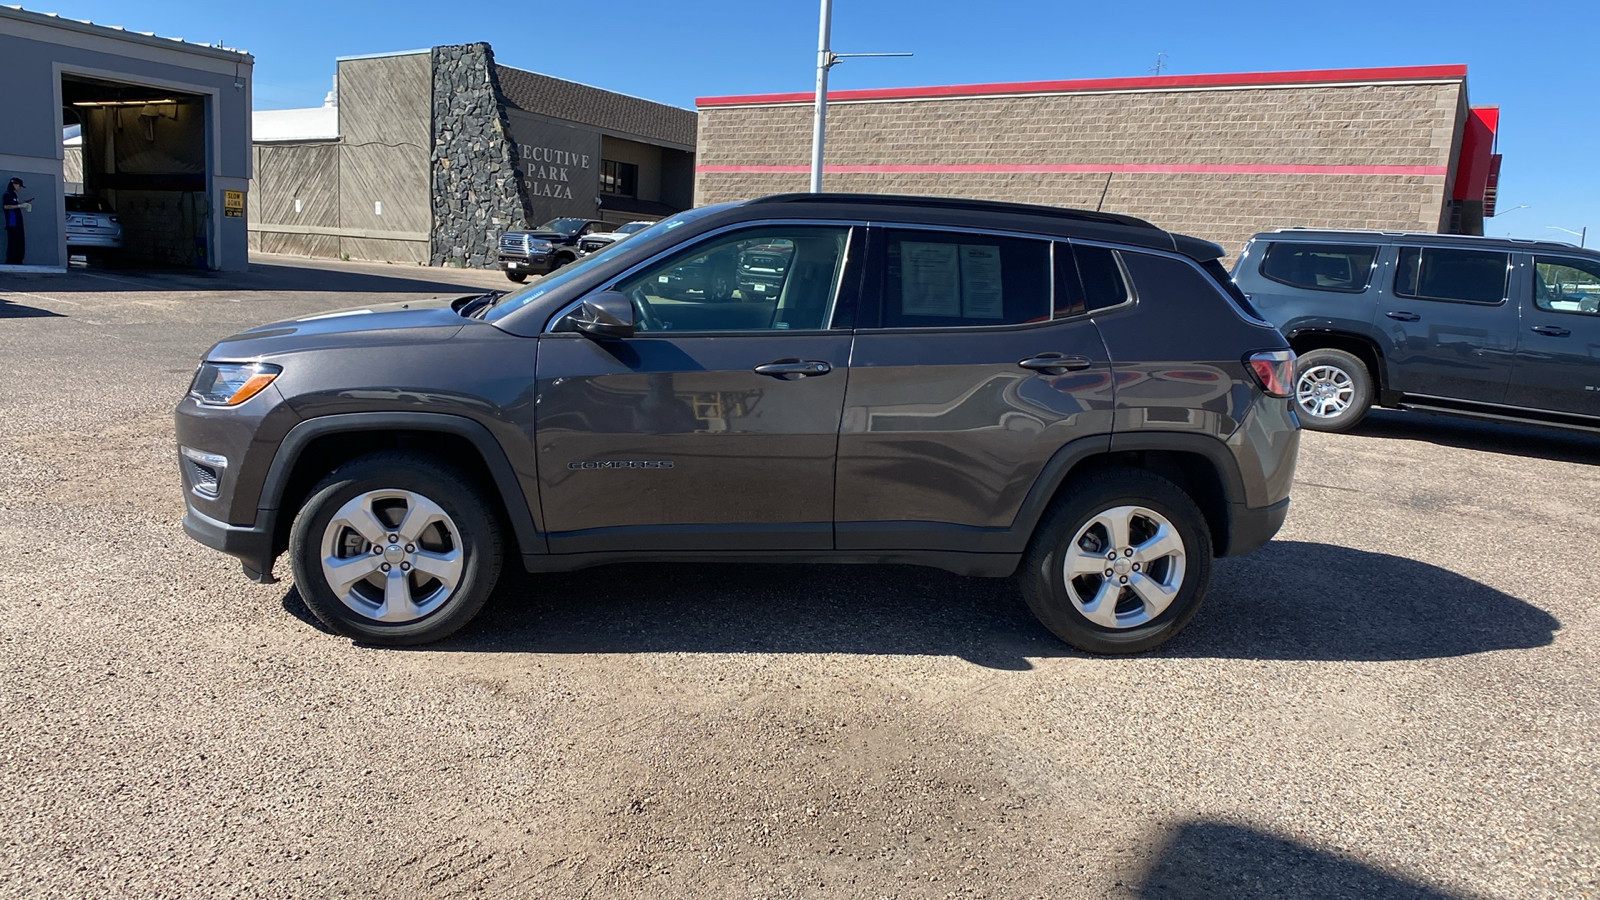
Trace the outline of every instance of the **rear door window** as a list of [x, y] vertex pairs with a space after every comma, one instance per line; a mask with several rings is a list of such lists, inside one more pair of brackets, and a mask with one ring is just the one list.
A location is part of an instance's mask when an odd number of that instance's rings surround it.
[[1017, 325], [1051, 320], [1052, 311], [1050, 244], [1046, 241], [973, 233], [889, 229], [885, 234], [881, 328]]
[[1378, 247], [1374, 245], [1352, 245], [1286, 242], [1270, 243], [1258, 269], [1262, 276], [1273, 281], [1305, 289], [1357, 293], [1365, 291], [1369, 283]]
[[1534, 302], [1540, 309], [1558, 312], [1583, 313], [1600, 316], [1600, 261], [1537, 255], [1535, 259]]
[[1508, 272], [1508, 255], [1504, 252], [1487, 250], [1401, 247], [1399, 251], [1393, 292], [1398, 296], [1423, 299], [1490, 304], [1502, 303], [1506, 295], [1506, 283]]

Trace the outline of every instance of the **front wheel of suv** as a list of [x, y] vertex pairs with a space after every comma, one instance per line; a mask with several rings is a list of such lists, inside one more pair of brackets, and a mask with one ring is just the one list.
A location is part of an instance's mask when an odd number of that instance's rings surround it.
[[333, 631], [364, 643], [392, 646], [414, 645], [438, 640], [460, 629], [479, 612], [496, 583], [501, 563], [501, 536], [494, 510], [472, 480], [424, 455], [387, 452], [364, 456], [338, 467], [317, 485], [297, 515], [291, 528], [289, 553], [297, 587], [308, 608]]
[[1019, 571], [1020, 586], [1028, 605], [1041, 622], [1064, 641], [1084, 651], [1100, 654], [1129, 654], [1153, 649], [1177, 634], [1197, 612], [1208, 588], [1212, 558], [1212, 538], [1200, 509], [1186, 493], [1172, 482], [1143, 470], [1118, 468], [1101, 472], [1070, 484], [1039, 526]]
[[1345, 432], [1355, 427], [1367, 413], [1373, 401], [1372, 378], [1365, 364], [1357, 356], [1342, 350], [1323, 348], [1309, 351], [1298, 357], [1294, 395], [1294, 399], [1302, 426], [1309, 430], [1328, 432]]

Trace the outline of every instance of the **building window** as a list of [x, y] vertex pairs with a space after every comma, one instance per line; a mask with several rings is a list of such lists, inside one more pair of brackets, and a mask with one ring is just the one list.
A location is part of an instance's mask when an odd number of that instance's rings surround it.
[[600, 193], [637, 198], [638, 165], [608, 160], [601, 160]]

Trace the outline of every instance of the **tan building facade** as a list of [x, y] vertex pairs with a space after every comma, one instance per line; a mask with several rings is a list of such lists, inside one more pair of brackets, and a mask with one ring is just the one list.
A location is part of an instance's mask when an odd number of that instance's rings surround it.
[[[1441, 66], [1231, 75], [1186, 76], [833, 92], [828, 107], [824, 190], [941, 195], [1040, 203], [1132, 214], [1165, 228], [1216, 240], [1232, 255], [1255, 232], [1291, 226], [1481, 233], [1483, 213], [1492, 214], [1491, 143], [1497, 112], [1468, 107], [1465, 66]], [[700, 98], [695, 200], [698, 205], [808, 188], [813, 106], [810, 94]]]

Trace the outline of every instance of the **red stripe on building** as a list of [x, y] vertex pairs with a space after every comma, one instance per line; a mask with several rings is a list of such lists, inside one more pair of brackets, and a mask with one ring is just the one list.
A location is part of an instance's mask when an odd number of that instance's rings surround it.
[[[839, 91], [829, 92], [829, 102], [929, 99], [996, 95], [1208, 88], [1258, 87], [1335, 83], [1465, 79], [1467, 70], [1465, 65], [1338, 69], [1256, 73], [1237, 73], [1001, 83]], [[698, 97], [696, 107], [740, 106], [809, 103], [815, 101], [812, 92]]]
[[[1365, 175], [1394, 176], [1444, 176], [1449, 170], [1444, 166], [1363, 165], [1185, 164], [1006, 164], [936, 165], [828, 165], [823, 170], [828, 174], [962, 173], [995, 174], [1037, 173], [1054, 174], [1100, 174], [1115, 173], [1138, 174]], [[697, 165], [695, 172], [702, 174], [803, 174], [811, 171], [808, 165]]]

